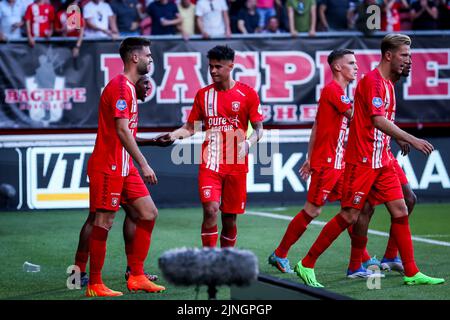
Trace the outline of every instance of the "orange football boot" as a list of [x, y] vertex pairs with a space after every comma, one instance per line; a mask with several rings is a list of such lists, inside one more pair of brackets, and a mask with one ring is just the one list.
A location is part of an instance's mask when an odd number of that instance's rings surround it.
[[143, 274], [144, 275], [140, 275], [136, 276], [130, 275], [127, 281], [127, 286], [129, 291], [136, 292], [140, 290], [147, 292], [161, 292], [165, 290], [165, 287], [163, 286], [158, 285], [152, 282]]
[[107, 287], [102, 283], [103, 284], [89, 284], [87, 285], [86, 294], [87, 297], [110, 297], [121, 296], [124, 294], [121, 292], [112, 290]]

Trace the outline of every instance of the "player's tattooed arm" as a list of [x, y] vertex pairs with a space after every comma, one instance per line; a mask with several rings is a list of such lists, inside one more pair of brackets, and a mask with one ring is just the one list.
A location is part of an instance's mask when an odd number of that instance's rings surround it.
[[384, 133], [388, 135], [397, 140], [405, 141], [419, 151], [427, 155], [429, 155], [434, 149], [433, 145], [424, 139], [420, 139], [404, 131], [397, 126], [393, 123], [388, 120], [383, 116], [372, 116], [372, 122], [375, 127]]

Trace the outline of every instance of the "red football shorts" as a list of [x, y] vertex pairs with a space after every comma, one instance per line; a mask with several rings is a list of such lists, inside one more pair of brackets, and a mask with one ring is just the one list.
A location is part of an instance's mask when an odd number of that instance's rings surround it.
[[201, 202], [204, 203], [213, 201], [220, 202], [220, 209], [222, 213], [241, 214], [245, 212], [246, 201], [247, 197], [246, 178], [247, 174], [245, 173], [233, 174], [235, 175], [218, 173], [208, 169], [200, 169], [198, 178], [199, 182], [199, 191]]
[[136, 167], [133, 166], [130, 170], [129, 175], [125, 177], [112, 175], [97, 171], [91, 172], [89, 174], [90, 212], [94, 212], [98, 210], [118, 211], [120, 203], [130, 203], [138, 198], [148, 196], [149, 192]]
[[330, 167], [318, 167], [316, 168], [312, 168], [311, 179], [307, 195], [307, 201], [319, 207], [324, 206], [327, 200], [330, 202], [336, 201], [341, 199], [344, 174], [344, 169], [337, 169]]
[[402, 186], [409, 183], [407, 178], [403, 170], [400, 166], [397, 160], [397, 159], [394, 158], [391, 162], [391, 164], [394, 168]]
[[341, 205], [344, 208], [349, 207], [361, 210], [366, 200], [373, 206], [395, 200], [402, 199], [403, 195], [402, 189], [394, 167], [390, 165], [377, 169], [373, 169], [366, 166], [359, 166], [347, 163], [344, 174], [344, 180]]

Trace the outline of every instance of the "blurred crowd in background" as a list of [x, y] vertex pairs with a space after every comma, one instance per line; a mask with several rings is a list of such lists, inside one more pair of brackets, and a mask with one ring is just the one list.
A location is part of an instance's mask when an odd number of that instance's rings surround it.
[[36, 37], [78, 37], [75, 49], [80, 47], [83, 38], [110, 38], [115, 39], [122, 36], [151, 35], [180, 35], [186, 40], [196, 33], [204, 38], [217, 37], [229, 37], [233, 34], [247, 34], [264, 33], [268, 34], [285, 33], [295, 36], [299, 33], [306, 33], [310, 36], [315, 36], [317, 32], [364, 30], [368, 15], [367, 8], [372, 5], [378, 5], [381, 16], [380, 31], [429, 30], [441, 30], [450, 29], [450, 0], [108, 0], [0, 0], [0, 41], [7, 41], [11, 39], [27, 38], [30, 46], [34, 46]]

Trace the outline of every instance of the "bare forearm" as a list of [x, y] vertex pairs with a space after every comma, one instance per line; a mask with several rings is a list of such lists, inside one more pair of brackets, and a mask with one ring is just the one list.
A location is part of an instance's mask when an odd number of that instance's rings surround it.
[[171, 137], [174, 139], [183, 139], [187, 138], [191, 136], [195, 133], [193, 124], [189, 123], [187, 123], [181, 127], [178, 129], [177, 129], [171, 133]]
[[311, 132], [310, 138], [308, 146], [308, 152], [307, 159], [310, 160], [312, 155], [314, 145], [316, 137], [316, 131], [317, 125], [316, 127], [316, 122], [314, 122]]
[[256, 123], [251, 123], [253, 130], [253, 131], [249, 138], [248, 139], [253, 146], [255, 144], [262, 138], [263, 134], [263, 126], [262, 122], [254, 122]]
[[412, 144], [414, 137], [401, 129], [393, 123], [388, 120], [382, 116], [374, 116], [376, 117], [372, 117], [372, 121], [375, 127], [384, 133], [388, 135], [397, 140], [402, 140]]
[[147, 161], [139, 149], [139, 148], [134, 137], [129, 129], [118, 129], [117, 133], [122, 144], [126, 150], [131, 156], [134, 161], [136, 161], [141, 168], [146, 165], [148, 165]]

